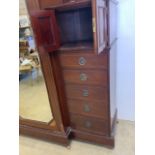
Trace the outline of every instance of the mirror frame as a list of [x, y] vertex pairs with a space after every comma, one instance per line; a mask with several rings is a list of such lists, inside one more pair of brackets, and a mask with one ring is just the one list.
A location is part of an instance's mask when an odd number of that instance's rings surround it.
[[[47, 91], [49, 102], [53, 117], [54, 118], [51, 124], [51, 121], [47, 123], [23, 118], [20, 115], [19, 120], [19, 133], [48, 140], [60, 143], [64, 145], [68, 145], [69, 143], [68, 136], [70, 135], [71, 129], [69, 126], [69, 118], [66, 101], [64, 88], [60, 87], [63, 85], [63, 80], [61, 75], [60, 68], [58, 61], [58, 57], [56, 53], [48, 54], [50, 53], [39, 51], [38, 49], [38, 54], [40, 59], [42, 71], [43, 73]], [[40, 10], [39, 4], [38, 0], [26, 0], [26, 2], [28, 13], [30, 13], [30, 11]], [[30, 16], [30, 20], [31, 22], [31, 18]]]

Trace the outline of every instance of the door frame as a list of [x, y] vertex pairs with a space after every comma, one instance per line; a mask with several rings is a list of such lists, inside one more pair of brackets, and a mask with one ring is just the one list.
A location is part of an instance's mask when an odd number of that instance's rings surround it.
[[[59, 86], [62, 85], [63, 81], [61, 78], [61, 70], [57, 64], [57, 56], [55, 52], [51, 53], [46, 52], [44, 48], [40, 46], [38, 48], [37, 46], [38, 53], [40, 58], [41, 66], [43, 73], [47, 90], [50, 105], [52, 113], [56, 126], [53, 126], [55, 127], [49, 125], [49, 122], [47, 123], [31, 120], [20, 117], [19, 118], [19, 133], [22, 134], [44, 139], [60, 143], [64, 145], [68, 145], [69, 143], [68, 136], [70, 135], [71, 129], [68, 125], [69, 125], [69, 118], [67, 110], [66, 100], [65, 96], [60, 94], [64, 94], [64, 88], [60, 89]], [[31, 11], [39, 11], [41, 10], [39, 5], [38, 4], [38, 0], [26, 0], [27, 7], [29, 14], [29, 16]], [[30, 17], [30, 21], [32, 21], [31, 15]], [[31, 28], [34, 29], [34, 27]], [[33, 33], [35, 32], [34, 30]], [[59, 78], [57, 77], [60, 76]]]

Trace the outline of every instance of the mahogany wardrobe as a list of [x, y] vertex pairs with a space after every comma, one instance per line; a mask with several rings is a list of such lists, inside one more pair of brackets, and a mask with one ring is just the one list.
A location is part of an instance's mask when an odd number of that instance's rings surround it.
[[115, 78], [116, 66], [116, 53], [117, 37], [116, 33], [117, 25], [117, 0], [26, 0], [29, 15], [35, 39], [36, 44], [40, 59], [49, 99], [50, 105], [54, 119], [51, 123], [46, 123], [25, 119], [20, 117], [20, 133], [23, 134], [48, 140], [67, 146], [71, 140], [80, 140], [88, 142], [95, 143], [105, 146], [114, 147], [115, 128], [117, 119], [116, 96], [115, 98], [116, 90]]

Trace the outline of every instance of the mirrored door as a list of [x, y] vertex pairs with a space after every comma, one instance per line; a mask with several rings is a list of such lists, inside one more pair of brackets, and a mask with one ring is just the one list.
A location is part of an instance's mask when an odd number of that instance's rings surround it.
[[52, 122], [53, 118], [51, 104], [50, 104], [47, 91], [43, 74], [38, 52], [36, 49], [33, 36], [32, 31], [28, 17], [29, 16], [22, 15], [21, 17], [20, 15], [19, 28], [19, 58], [19, 102], [20, 100], [19, 107], [19, 112], [20, 118], [47, 123]]
[[[19, 27], [19, 32], [20, 37], [19, 42], [19, 97], [20, 101], [19, 106], [19, 115], [20, 133], [26, 134], [38, 137], [48, 137], [52, 138], [56, 136], [55, 130], [59, 136], [58, 135], [57, 139], [63, 139], [67, 141], [67, 134], [64, 138], [65, 131], [68, 135], [68, 128], [64, 128], [69, 125], [69, 118], [67, 108], [65, 94], [64, 89], [60, 87], [64, 85], [63, 80], [61, 77], [61, 72], [58, 60], [58, 55], [54, 52], [50, 52], [42, 42], [38, 42], [38, 38], [40, 34], [36, 35], [36, 29], [41, 28], [42, 32], [45, 32], [48, 37], [47, 42], [51, 39], [46, 30], [46, 23], [41, 23], [42, 27], [34, 24], [32, 16], [32, 11], [38, 18], [38, 12], [40, 8], [38, 4], [38, 0], [26, 0], [28, 11], [25, 12], [26, 14], [20, 16]], [[57, 46], [51, 44], [50, 48], [54, 51]], [[48, 20], [53, 20], [54, 18], [52, 14]], [[34, 42], [34, 35], [36, 44], [36, 46]], [[49, 133], [46, 133], [48, 129]]]
[[23, 57], [24, 56], [20, 56], [19, 76], [19, 98], [20, 102], [19, 107], [19, 113], [22, 118], [39, 121], [44, 122], [49, 122], [53, 119], [52, 112], [49, 102], [47, 91], [40, 63], [39, 58], [37, 51], [33, 51], [35, 52], [28, 54], [30, 55]]
[[[39, 121], [44, 122], [50, 122], [53, 118], [51, 108], [49, 102], [47, 91], [40, 63], [36, 64], [35, 63], [37, 62], [34, 62], [34, 57], [37, 57], [38, 60], [38, 56], [37, 52], [31, 54], [32, 58], [26, 59], [21, 63], [20, 68], [20, 73], [19, 92], [19, 98], [20, 102], [19, 107], [19, 113], [22, 118]], [[29, 64], [23, 65], [24, 61], [30, 61]]]

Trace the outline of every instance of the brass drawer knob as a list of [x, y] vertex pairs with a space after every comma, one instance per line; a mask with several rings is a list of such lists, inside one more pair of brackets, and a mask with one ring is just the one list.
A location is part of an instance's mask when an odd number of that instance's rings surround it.
[[90, 108], [88, 104], [84, 104], [84, 112], [90, 112]]
[[83, 96], [85, 97], [89, 96], [89, 94], [88, 90], [84, 89], [83, 92]]
[[90, 121], [86, 121], [85, 123], [85, 127], [88, 128], [92, 127], [92, 123]]
[[79, 65], [85, 65], [86, 63], [86, 59], [84, 57], [80, 57], [79, 60]]
[[86, 81], [88, 78], [86, 74], [85, 73], [81, 73], [80, 76], [80, 80], [82, 81]]

